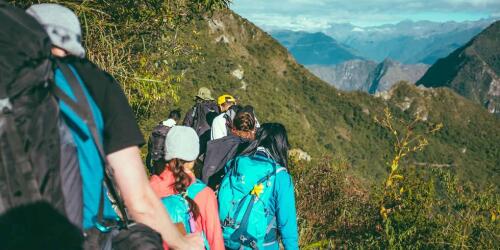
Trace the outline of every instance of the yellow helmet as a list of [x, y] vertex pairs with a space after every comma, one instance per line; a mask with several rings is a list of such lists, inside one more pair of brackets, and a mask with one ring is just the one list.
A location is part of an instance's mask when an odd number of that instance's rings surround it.
[[228, 94], [224, 94], [220, 96], [219, 96], [217, 100], [217, 104], [219, 105], [223, 105], [221, 104], [228, 102], [232, 102], [236, 103], [236, 99], [232, 96]]

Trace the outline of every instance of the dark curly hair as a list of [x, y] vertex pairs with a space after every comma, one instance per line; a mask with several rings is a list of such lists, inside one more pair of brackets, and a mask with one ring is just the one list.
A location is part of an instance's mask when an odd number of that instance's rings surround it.
[[233, 121], [233, 124], [234, 128], [240, 131], [244, 131], [248, 132], [253, 130], [254, 132], [256, 123], [253, 114], [252, 114], [248, 112], [241, 112], [237, 113]]
[[194, 219], [197, 219], [200, 213], [198, 205], [191, 198], [187, 196], [187, 191], [186, 193], [187, 188], [191, 183], [192, 179], [184, 170], [184, 165], [186, 161], [179, 159], [175, 159], [170, 162], [169, 166], [173, 174], [175, 179], [174, 186], [175, 191], [182, 195], [188, 202], [190, 211], [193, 215]]
[[248, 140], [254, 140], [255, 136], [256, 122], [255, 118], [252, 112], [249, 112], [242, 110], [238, 112], [233, 120], [233, 125], [231, 129], [231, 132], [235, 135], [239, 137], [244, 138]]

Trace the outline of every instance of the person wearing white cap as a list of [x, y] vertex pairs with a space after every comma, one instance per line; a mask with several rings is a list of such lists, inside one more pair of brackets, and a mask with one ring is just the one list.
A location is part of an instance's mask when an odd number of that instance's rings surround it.
[[[186, 214], [191, 214], [189, 222], [182, 222], [190, 225], [183, 225], [183, 228], [187, 228], [186, 232], [203, 232], [206, 242], [210, 249], [224, 249], [224, 245], [220, 223], [218, 219], [218, 206], [216, 197], [214, 192], [199, 180], [197, 180], [193, 172], [194, 165], [200, 151], [199, 140], [198, 136], [193, 128], [185, 126], [175, 126], [168, 132], [165, 142], [165, 159], [167, 162], [165, 169], [158, 175], [153, 175], [150, 180], [150, 183], [157, 196], [163, 199], [172, 195], [181, 194], [184, 199], [188, 202], [188, 207], [189, 211], [180, 210], [176, 208], [169, 207], [170, 203], [164, 203], [165, 207], [170, 211], [174, 211], [178, 214], [170, 214], [170, 216], [181, 217]], [[164, 246], [166, 250], [168, 246]]]
[[[101, 135], [105, 157], [112, 170], [114, 180], [125, 203], [127, 211], [134, 221], [144, 224], [159, 232], [164, 240], [173, 249], [203, 249], [203, 241], [199, 234], [183, 236], [179, 233], [150, 186], [144, 166], [140, 156], [139, 146], [145, 143], [136, 121], [134, 115], [120, 86], [110, 75], [100, 69], [85, 58], [85, 50], [81, 44], [82, 34], [79, 19], [69, 8], [56, 4], [36, 4], [27, 9], [27, 13], [34, 17], [45, 29], [49, 36], [53, 45], [52, 54], [57, 58], [58, 66], [54, 75], [56, 86], [63, 91], [72, 89], [70, 82], [80, 85], [82, 92], [80, 96], [85, 96], [91, 109], [92, 116]], [[81, 152], [78, 152], [83, 185], [84, 202], [82, 229], [87, 230], [95, 228], [95, 219], [101, 191], [101, 186], [103, 163], [101, 159], [90, 159], [82, 162], [87, 166], [82, 168]], [[74, 128], [70, 128], [74, 139], [77, 143], [88, 143], [89, 140], [84, 140], [77, 135]], [[85, 195], [93, 189], [94, 195]], [[88, 180], [87, 176], [94, 176], [94, 180]], [[71, 111], [65, 115], [72, 115]], [[103, 215], [106, 216], [106, 207]], [[60, 104], [61, 108], [65, 106]]]
[[51, 51], [61, 57], [70, 54], [82, 58], [85, 56], [85, 51], [82, 45], [81, 46], [82, 35], [80, 23], [76, 15], [69, 9], [63, 6], [55, 4], [38, 4], [30, 6], [26, 11], [29, 15], [33, 16], [46, 30], [50, 38], [52, 43], [56, 47]]

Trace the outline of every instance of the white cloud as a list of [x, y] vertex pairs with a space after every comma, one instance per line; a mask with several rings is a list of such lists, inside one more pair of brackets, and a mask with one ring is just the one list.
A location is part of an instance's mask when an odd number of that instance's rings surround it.
[[260, 26], [268, 29], [277, 28], [300, 30], [320, 30], [332, 23], [351, 23], [361, 26], [370, 26], [388, 23], [395, 23], [405, 19], [420, 20], [425, 19], [439, 21], [454, 20], [459, 21], [497, 15], [500, 11], [500, 0], [234, 0], [232, 7], [235, 11]]

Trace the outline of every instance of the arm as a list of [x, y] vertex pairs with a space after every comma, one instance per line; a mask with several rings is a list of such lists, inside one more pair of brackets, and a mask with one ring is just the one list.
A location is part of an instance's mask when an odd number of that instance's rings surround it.
[[136, 221], [149, 226], [160, 233], [164, 241], [173, 249], [203, 249], [203, 243], [199, 234], [191, 235], [184, 238], [180, 235], [167, 214], [165, 209], [149, 185], [140, 154], [139, 148], [134, 145], [107, 155], [107, 159], [113, 170], [115, 179], [125, 203], [132, 218]]
[[192, 127], [193, 125], [193, 114], [194, 108], [191, 108], [185, 115], [183, 122], [184, 127], [185, 126]]
[[293, 183], [291, 177], [288, 173], [284, 172], [279, 172], [276, 177], [276, 186], [277, 204], [276, 208], [277, 218], [277, 226], [281, 236], [283, 244], [286, 250], [299, 249], [298, 244], [298, 234], [296, 212], [294, 192], [294, 188]]
[[202, 228], [208, 242], [210, 249], [218, 250], [219, 249], [225, 249], [224, 244], [220, 222], [219, 218], [218, 211], [217, 199], [213, 191], [209, 188], [206, 188], [195, 197], [195, 201], [198, 205], [199, 203]]

